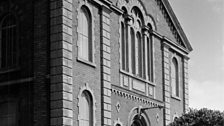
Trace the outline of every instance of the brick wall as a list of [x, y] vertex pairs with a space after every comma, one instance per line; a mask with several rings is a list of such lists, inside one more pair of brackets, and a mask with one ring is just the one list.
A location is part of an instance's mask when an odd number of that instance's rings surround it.
[[96, 103], [94, 104], [95, 112], [94, 118], [95, 124], [95, 126], [101, 125], [102, 122], [101, 117], [101, 93], [102, 95], [101, 82], [102, 77], [101, 74], [101, 44], [100, 46], [101, 41], [100, 37], [101, 33], [100, 25], [100, 11], [98, 7], [91, 3], [86, 2], [88, 6], [91, 11], [91, 13], [93, 20], [93, 33], [94, 37], [92, 43], [93, 41], [94, 55], [94, 62], [91, 64], [85, 63], [79, 60], [78, 59], [78, 26], [77, 28], [78, 22], [78, 13], [79, 15], [81, 5], [83, 5], [83, 1], [78, 2], [78, 0], [73, 0], [73, 19], [72, 23], [73, 27], [73, 38], [72, 36], [73, 44], [73, 55], [72, 53], [73, 59], [73, 112], [74, 110], [73, 119], [73, 125], [78, 126], [78, 117], [79, 113], [78, 112], [79, 110], [78, 105], [79, 101], [78, 97], [81, 92], [81, 89], [85, 87], [88, 83], [88, 86], [91, 91]]
[[47, 0], [39, 0], [34, 2], [33, 3], [33, 10], [32, 10], [34, 14], [33, 17], [34, 20], [33, 25], [33, 77], [34, 75], [33, 86], [34, 90], [33, 95], [34, 93], [33, 100], [33, 106], [34, 104], [33, 111], [33, 125], [36, 126], [45, 126], [49, 125], [49, 73], [49, 23], [49, 14], [48, 7], [49, 9], [49, 4]]

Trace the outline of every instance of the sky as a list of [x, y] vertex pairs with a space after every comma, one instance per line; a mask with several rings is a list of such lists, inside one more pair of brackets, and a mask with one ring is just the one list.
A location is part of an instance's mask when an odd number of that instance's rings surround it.
[[180, 23], [192, 46], [194, 50], [190, 53], [189, 68], [189, 106], [196, 109], [205, 108], [216, 110], [224, 111], [224, 0], [169, 0], [170, 3]]

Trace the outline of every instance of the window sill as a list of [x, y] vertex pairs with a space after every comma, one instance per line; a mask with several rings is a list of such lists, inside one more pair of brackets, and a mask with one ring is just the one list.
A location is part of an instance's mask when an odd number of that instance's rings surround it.
[[94, 68], [96, 68], [96, 64], [92, 62], [86, 60], [79, 57], [78, 56], [77, 61], [78, 61], [90, 66]]
[[15, 66], [11, 67], [5, 68], [0, 68], [0, 74], [4, 74], [17, 71], [21, 69], [20, 68]]
[[172, 98], [176, 100], [181, 101], [181, 98], [172, 94], [171, 97]]
[[120, 72], [126, 75], [131, 77], [140, 81], [142, 81], [149, 84], [153, 86], [157, 85], [156, 84], [150, 81], [144, 79], [132, 74], [121, 69], [120, 68]]

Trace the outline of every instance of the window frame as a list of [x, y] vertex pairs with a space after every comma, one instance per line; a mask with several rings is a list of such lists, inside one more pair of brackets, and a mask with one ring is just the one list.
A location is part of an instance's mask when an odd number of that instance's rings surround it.
[[[120, 53], [120, 70], [121, 72], [132, 76], [132, 77], [136, 77], [142, 80], [142, 79], [146, 81], [150, 82], [150, 84], [154, 83], [154, 50], [152, 34], [153, 29], [150, 21], [146, 21], [149, 23], [146, 25], [143, 24], [145, 24], [144, 17], [142, 13], [138, 7], [134, 6], [132, 8], [130, 14], [131, 15], [127, 14], [126, 7], [122, 6], [123, 13], [120, 17], [120, 21], [119, 19], [120, 25]], [[123, 49], [124, 43], [123, 41], [128, 41], [128, 46], [130, 46], [126, 49], [132, 50], [131, 53], [126, 56], [126, 52], [124, 55], [125, 50]], [[147, 33], [147, 38], [149, 38], [150, 47], [151, 49], [149, 54], [146, 46], [148, 46], [148, 42], [145, 39], [144, 29]], [[124, 56], [129, 58], [128, 68], [123, 67], [127, 64], [125, 62]], [[122, 37], [123, 32], [122, 29], [126, 29], [124, 30], [126, 31], [128, 36]], [[137, 40], [137, 36], [140, 36], [140, 44]], [[128, 28], [122, 28], [122, 24], [124, 27], [127, 26]], [[148, 63], [148, 59], [150, 60], [150, 64]], [[141, 53], [139, 53], [139, 48], [141, 51]], [[136, 50], [133, 50], [133, 46], [135, 46], [134, 49]], [[148, 68], [151, 68], [149, 72]], [[141, 63], [139, 60], [140, 57]], [[134, 36], [131, 35], [134, 34]], [[150, 56], [147, 55], [150, 54]], [[135, 60], [135, 62], [132, 61]], [[142, 47], [137, 47], [140, 46]], [[134, 52], [134, 57], [133, 55]]]
[[82, 98], [82, 94], [85, 92], [87, 92], [87, 93], [89, 97], [92, 101], [91, 104], [92, 102], [91, 110], [92, 108], [92, 114], [91, 112], [92, 118], [91, 116], [92, 120], [92, 124], [89, 126], [95, 126], [96, 124], [95, 112], [96, 110], [96, 101], [93, 90], [90, 88], [88, 83], [85, 83], [85, 85], [81, 87], [78, 95], [78, 126], [80, 126], [80, 120], [83, 119], [79, 116], [81, 116], [80, 113], [80, 106], [82, 105], [81, 102]]
[[[180, 67], [179, 63], [180, 64], [177, 57], [175, 56], [174, 55], [171, 59], [170, 70], [170, 78], [171, 92], [171, 96], [176, 99], [180, 100]], [[173, 79], [175, 79], [175, 83], [173, 83]], [[173, 74], [175, 74], [175, 77], [173, 77]], [[175, 86], [175, 90], [174, 88]], [[176, 73], [173, 73], [174, 72]]]
[[[81, 95], [81, 98], [79, 102], [80, 102], [79, 111], [79, 116], [80, 114], [79, 119], [79, 124], [81, 124], [81, 122], [88, 122], [89, 125], [87, 126], [93, 126], [93, 103], [91, 94], [88, 92], [90, 91], [84, 90]], [[80, 112], [80, 109], [81, 111], [83, 106], [88, 106], [88, 111], [89, 112], [86, 113], [82, 112], [84, 111]], [[84, 105], [84, 101], [85, 99], [87, 103], [85, 104], [87, 105]], [[80, 116], [82, 115], [86, 116], [84, 117]], [[87, 114], [88, 113], [88, 116]]]
[[[95, 68], [96, 67], [95, 60], [95, 43], [94, 26], [95, 26], [94, 23], [94, 18], [93, 14], [92, 7], [88, 1], [80, 1], [79, 7], [77, 8], [78, 14], [77, 19], [78, 23], [77, 32], [78, 37], [77, 44], [77, 61], [78, 61], [85, 64]], [[86, 14], [88, 18], [89, 16], [90, 21], [88, 22], [91, 28], [89, 28], [89, 33], [88, 33], [90, 38], [89, 39], [89, 48], [91, 48], [88, 52], [88, 57], [92, 57], [90, 58], [91, 60], [83, 58], [81, 55], [80, 50], [81, 52], [81, 43], [82, 45], [80, 38], [81, 31], [82, 27], [79, 25], [81, 18], [82, 14], [81, 16], [82, 11], [83, 13], [85, 12], [85, 16]], [[84, 9], [85, 11], [83, 11]]]
[[[5, 66], [2, 66], [2, 55], [3, 51], [1, 51], [0, 52], [0, 73], [10, 72], [13, 71], [17, 70], [16, 68], [18, 67], [19, 63], [19, 35], [18, 36], [19, 32], [19, 23], [17, 15], [14, 13], [10, 12], [5, 14], [4, 15], [1, 19], [0, 24], [0, 50], [1, 50], [3, 41], [2, 40], [2, 36], [3, 30], [4, 30], [6, 29], [2, 27], [4, 26], [2, 26], [5, 21], [5, 18], [6, 20], [8, 16], [13, 16], [13, 17], [15, 21], [14, 25], [16, 26], [13, 26], [15, 31], [14, 41], [11, 43], [13, 43], [12, 50], [13, 48], [15, 49], [11, 51], [12, 55], [10, 58], [12, 61], [14, 58], [14, 62], [11, 64], [7, 64], [6, 62]], [[11, 52], [4, 52], [7, 53], [6, 55]], [[8, 31], [10, 29], [9, 27]], [[6, 60], [8, 60], [7, 58]]]

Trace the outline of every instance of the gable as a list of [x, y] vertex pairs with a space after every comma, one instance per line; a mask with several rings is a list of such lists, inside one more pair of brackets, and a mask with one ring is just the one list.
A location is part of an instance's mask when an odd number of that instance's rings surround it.
[[162, 5], [166, 12], [167, 13], [164, 13], [168, 15], [164, 17], [167, 17], [168, 19], [172, 24], [171, 29], [175, 30], [174, 31], [174, 35], [176, 39], [178, 44], [182, 47], [184, 48], [189, 52], [193, 50], [193, 49], [189, 41], [186, 36], [186, 35], [183, 30], [176, 16], [175, 15], [175, 14], [172, 9], [170, 4], [169, 4], [168, 0], [155, 0], [158, 2]]

